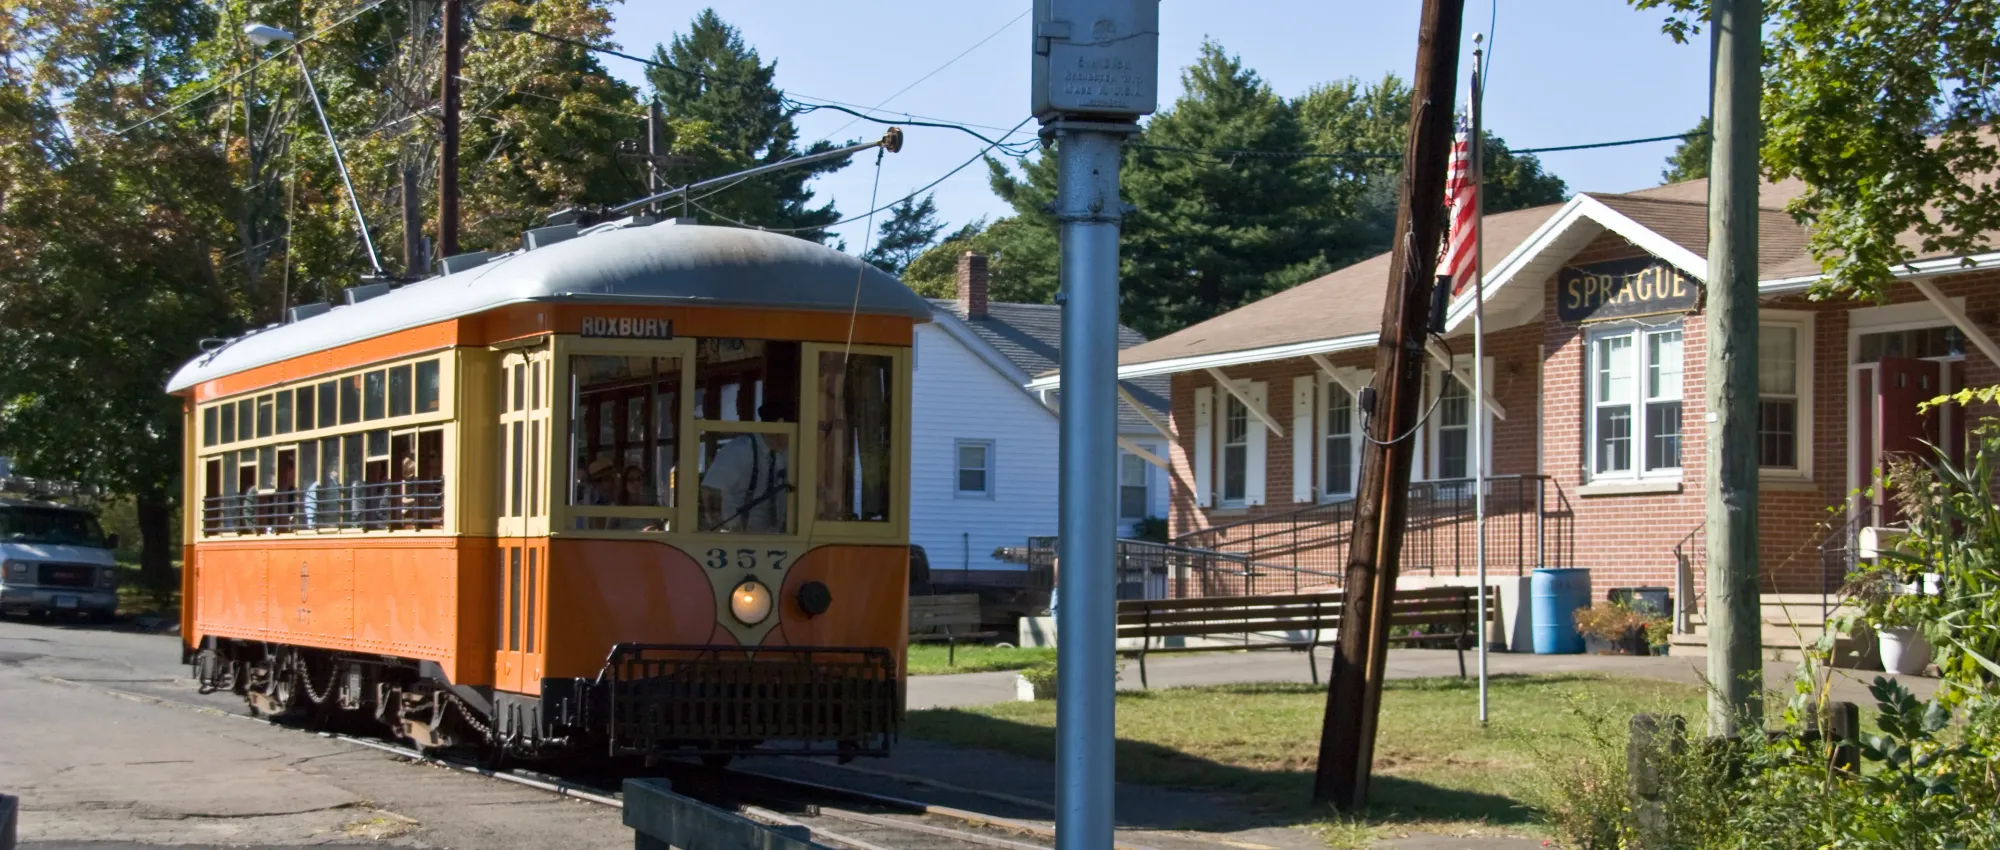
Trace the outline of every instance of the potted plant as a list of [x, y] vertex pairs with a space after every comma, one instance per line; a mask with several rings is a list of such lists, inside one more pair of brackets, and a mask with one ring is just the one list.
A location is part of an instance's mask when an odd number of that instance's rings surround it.
[[1586, 653], [1600, 655], [1650, 655], [1652, 643], [1647, 627], [1656, 619], [1621, 602], [1599, 602], [1588, 608], [1579, 608], [1573, 614], [1579, 633], [1585, 638]]
[[1901, 557], [1885, 552], [1880, 562], [1859, 572], [1850, 583], [1851, 598], [1859, 609], [1858, 623], [1874, 633], [1880, 662], [1884, 671], [1899, 675], [1915, 675], [1924, 671], [1931, 660], [1931, 648], [1922, 630], [1927, 621], [1932, 598], [1921, 593], [1921, 580], [1907, 581], [1908, 566]]

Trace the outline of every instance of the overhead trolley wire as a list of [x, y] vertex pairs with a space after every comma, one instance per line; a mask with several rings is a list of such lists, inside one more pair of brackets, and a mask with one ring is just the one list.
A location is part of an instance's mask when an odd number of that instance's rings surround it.
[[[740, 226], [773, 233], [793, 233], [828, 229], [868, 218], [915, 198], [938, 185], [974, 163], [982, 160], [999, 143], [991, 143], [977, 154], [929, 183], [898, 199], [887, 204], [873, 208], [866, 213], [824, 225], [790, 228], [774, 228], [762, 226], [725, 216], [699, 204], [693, 204], [706, 213], [718, 219]], [[1033, 120], [1032, 116], [1022, 120], [1013, 130], [1018, 129]]]

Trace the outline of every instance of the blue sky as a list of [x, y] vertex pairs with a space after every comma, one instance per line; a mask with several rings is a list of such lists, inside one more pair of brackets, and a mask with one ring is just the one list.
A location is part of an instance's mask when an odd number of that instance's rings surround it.
[[[614, 39], [628, 51], [644, 55], [685, 27], [702, 8], [711, 6], [768, 60], [777, 60], [777, 83], [794, 95], [872, 107], [888, 99], [883, 117], [911, 115], [1000, 128], [1012, 127], [1028, 114], [1029, 0], [983, 3], [958, 0], [851, 0], [835, 3], [800, 0], [629, 0], [615, 8]], [[1666, 135], [1689, 130], [1707, 109], [1707, 44], [1676, 45], [1658, 31], [1659, 14], [1633, 11], [1623, 0], [1505, 0], [1498, 5], [1486, 106], [1486, 125], [1518, 149]], [[1234, 3], [1163, 0], [1161, 12], [1161, 106], [1180, 94], [1179, 70], [1194, 59], [1204, 38], [1213, 38], [1255, 70], [1282, 96], [1295, 97], [1319, 83], [1355, 76], [1369, 81], [1391, 71], [1408, 80], [1414, 69], [1419, 0], [1238, 0]], [[1671, 142], [1542, 156], [1544, 164], [1576, 190], [1622, 192], [1657, 184]], [[879, 205], [907, 194], [973, 157], [984, 144], [957, 131], [911, 127], [903, 152], [887, 156], [880, 171]], [[987, 187], [982, 166], [975, 164], [935, 188], [938, 207], [950, 225], [1007, 212]], [[866, 212], [875, 170], [872, 157], [812, 184], [849, 216]], [[881, 128], [829, 110], [799, 118], [805, 138], [873, 139]], [[1468, 0], [1463, 66], [1469, 69], [1470, 33], [1488, 30], [1493, 1]], [[643, 67], [615, 57], [603, 57], [613, 74], [641, 83]], [[862, 244], [863, 223], [836, 228], [854, 251]], [[903, 89], [995, 32], [996, 36], [898, 96]]]

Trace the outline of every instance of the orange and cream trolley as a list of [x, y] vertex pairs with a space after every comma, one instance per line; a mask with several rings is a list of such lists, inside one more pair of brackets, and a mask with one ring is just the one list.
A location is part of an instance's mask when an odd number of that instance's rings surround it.
[[295, 310], [290, 322], [219, 343], [177, 372], [167, 389], [185, 398], [187, 491], [183, 634], [185, 656], [206, 688], [234, 690], [261, 713], [369, 717], [423, 746], [478, 745], [516, 753], [687, 754], [721, 757], [754, 751], [881, 755], [900, 726], [907, 601], [910, 386], [912, 333], [930, 306], [886, 273], [818, 244], [757, 231], [625, 220], [580, 229], [574, 223], [529, 232], [522, 252], [447, 260], [448, 274], [403, 286], [350, 289], [345, 305]]

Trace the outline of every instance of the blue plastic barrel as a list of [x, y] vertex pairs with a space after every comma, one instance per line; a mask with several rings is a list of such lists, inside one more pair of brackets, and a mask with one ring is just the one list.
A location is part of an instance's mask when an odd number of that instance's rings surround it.
[[1584, 652], [1584, 642], [1575, 625], [1573, 613], [1577, 608], [1589, 607], [1591, 596], [1590, 570], [1581, 568], [1534, 570], [1531, 579], [1531, 608], [1533, 648], [1536, 654], [1576, 654]]

